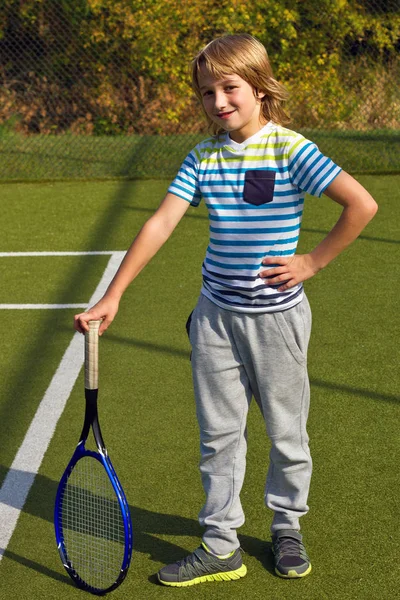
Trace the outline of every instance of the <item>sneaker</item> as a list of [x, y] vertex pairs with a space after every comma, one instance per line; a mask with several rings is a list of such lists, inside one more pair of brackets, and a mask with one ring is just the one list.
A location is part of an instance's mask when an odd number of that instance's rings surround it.
[[242, 564], [242, 559], [240, 549], [237, 549], [227, 556], [222, 558], [209, 552], [204, 543], [191, 554], [182, 560], [164, 567], [158, 572], [158, 578], [161, 584], [169, 586], [181, 587], [194, 585], [200, 583], [212, 581], [224, 581], [240, 579], [246, 575], [247, 570], [246, 566]]
[[275, 573], [279, 576], [285, 578], [297, 578], [304, 577], [311, 572], [311, 564], [302, 541], [302, 535], [296, 531], [287, 529], [289, 530], [278, 530], [272, 537], [273, 549], [275, 564]]

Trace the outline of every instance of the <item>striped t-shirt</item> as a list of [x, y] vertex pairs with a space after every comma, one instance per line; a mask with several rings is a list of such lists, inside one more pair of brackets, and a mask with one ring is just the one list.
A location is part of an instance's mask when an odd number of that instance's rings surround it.
[[316, 145], [299, 134], [270, 122], [254, 135], [241, 144], [234, 142], [227, 133], [206, 139], [195, 147], [185, 159], [176, 177], [169, 188], [170, 192], [197, 206], [203, 197], [208, 209], [210, 239], [202, 269], [203, 283], [201, 292], [217, 305], [231, 310], [245, 312], [271, 312], [288, 309], [301, 301], [304, 287], [300, 284], [284, 292], [277, 292], [278, 285], [268, 285], [268, 281], [259, 277], [260, 271], [267, 269], [261, 263], [266, 256], [290, 256], [296, 253], [306, 192], [318, 197], [340, 172], [340, 168], [320, 152]]

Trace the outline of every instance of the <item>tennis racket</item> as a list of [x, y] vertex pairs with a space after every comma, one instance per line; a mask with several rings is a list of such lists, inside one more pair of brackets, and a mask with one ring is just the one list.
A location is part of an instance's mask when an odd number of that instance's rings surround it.
[[[101, 321], [89, 321], [89, 330], [85, 335], [85, 394], [86, 404], [84, 424], [78, 445], [60, 481], [56, 495], [54, 520], [57, 545], [62, 562], [67, 572], [78, 587], [97, 595], [101, 595], [111, 591], [121, 584], [125, 577], [130, 563], [132, 551], [132, 525], [128, 504], [123, 490], [108, 455], [100, 429], [97, 408], [98, 384], [98, 332]], [[91, 428], [98, 451], [87, 450], [85, 446]]]

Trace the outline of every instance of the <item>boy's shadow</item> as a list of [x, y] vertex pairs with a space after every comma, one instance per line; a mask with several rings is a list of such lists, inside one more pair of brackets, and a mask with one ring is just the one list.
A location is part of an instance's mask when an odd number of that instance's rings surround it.
[[[133, 544], [134, 551], [146, 554], [150, 559], [163, 564], [168, 564], [181, 559], [188, 554], [188, 549], [166, 540], [159, 536], [191, 536], [200, 540], [204, 531], [195, 519], [163, 513], [158, 513], [131, 505], [130, 508], [132, 520], [134, 537]], [[54, 501], [59, 483], [39, 473], [36, 477], [22, 511], [52, 523], [53, 519]], [[250, 536], [242, 535], [240, 541], [244, 552], [260, 561], [266, 570], [272, 573], [274, 572], [272, 563], [270, 543]], [[15, 553], [5, 550], [4, 555], [8, 558], [59, 581], [64, 579], [64, 583], [69, 583], [69, 578], [61, 576], [58, 572], [53, 571], [46, 566]], [[33, 474], [15, 470], [12, 475], [22, 486], [24, 478], [31, 478]], [[7, 503], [18, 508], [18, 499], [8, 498]], [[6, 471], [5, 467], [0, 466], [0, 475], [2, 480]], [[150, 576], [149, 581], [156, 582], [155, 576]]]

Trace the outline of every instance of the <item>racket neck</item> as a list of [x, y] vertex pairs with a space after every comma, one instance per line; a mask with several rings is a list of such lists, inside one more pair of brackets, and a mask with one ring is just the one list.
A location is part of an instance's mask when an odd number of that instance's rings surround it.
[[80, 439], [80, 441], [85, 441], [89, 434], [91, 426], [92, 428], [94, 437], [98, 450], [103, 454], [107, 454], [98, 419], [98, 412], [97, 405], [98, 389], [89, 389], [85, 388], [85, 398], [86, 400], [85, 417], [84, 423]]

